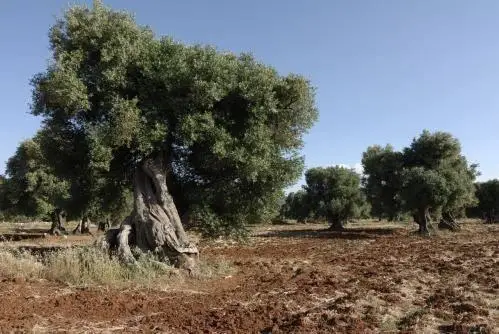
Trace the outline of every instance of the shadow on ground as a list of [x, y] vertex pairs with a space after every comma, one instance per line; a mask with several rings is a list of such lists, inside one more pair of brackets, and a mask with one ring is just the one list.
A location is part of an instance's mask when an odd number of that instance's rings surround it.
[[319, 229], [283, 230], [271, 231], [255, 235], [261, 237], [291, 238], [312, 238], [335, 239], [347, 239], [351, 240], [366, 239], [372, 239], [381, 236], [393, 235], [402, 229], [396, 228], [347, 228], [341, 231], [337, 231], [326, 229]]

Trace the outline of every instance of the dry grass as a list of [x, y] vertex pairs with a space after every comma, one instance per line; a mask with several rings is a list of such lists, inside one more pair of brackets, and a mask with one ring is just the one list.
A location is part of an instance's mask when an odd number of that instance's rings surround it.
[[[83, 246], [64, 249], [50, 252], [42, 256], [36, 256], [27, 251], [21, 251], [15, 248], [6, 248], [0, 249], [0, 276], [11, 278], [35, 279], [40, 278], [76, 286], [150, 287], [162, 288], [166, 285], [185, 280], [188, 276], [183, 272], [157, 260], [149, 254], [140, 254], [137, 263], [133, 265], [122, 264], [115, 258], [111, 258], [104, 252], [92, 246]], [[197, 273], [191, 278], [198, 279], [209, 279], [230, 274], [233, 268], [227, 261], [221, 260], [215, 263], [200, 261]]]

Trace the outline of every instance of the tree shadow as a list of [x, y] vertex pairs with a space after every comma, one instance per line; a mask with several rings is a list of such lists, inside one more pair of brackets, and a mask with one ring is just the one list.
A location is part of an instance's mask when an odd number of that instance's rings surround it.
[[23, 234], [24, 233], [30, 234], [33, 233], [45, 233], [49, 231], [49, 228], [38, 228], [34, 227], [36, 228], [14, 228], [13, 233]]
[[345, 239], [349, 240], [370, 239], [374, 239], [380, 237], [394, 234], [399, 229], [395, 228], [349, 228], [339, 231], [327, 229], [307, 229], [293, 230], [281, 230], [271, 231], [255, 235], [257, 237], [295, 238], [309, 238], [332, 239]]
[[45, 238], [47, 234], [43, 233], [40, 233], [30, 232], [28, 233], [0, 233], [0, 242], [3, 242], [8, 241], [8, 242], [25, 240], [30, 239], [36, 239]]

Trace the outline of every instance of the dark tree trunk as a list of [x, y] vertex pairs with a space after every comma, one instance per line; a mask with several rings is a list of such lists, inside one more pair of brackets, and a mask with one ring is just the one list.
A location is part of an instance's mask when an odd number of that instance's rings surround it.
[[48, 234], [55, 235], [67, 234], [64, 225], [66, 221], [66, 215], [65, 211], [59, 208], [56, 208], [52, 213], [52, 223], [51, 227]]
[[330, 218], [329, 217], [328, 222], [330, 226], [329, 229], [332, 230], [336, 231], [340, 231], [344, 230], [343, 222], [338, 218]]
[[82, 219], [73, 231], [73, 234], [88, 234], [92, 235], [89, 228], [90, 222], [88, 216], [84, 216]]
[[499, 215], [495, 213], [495, 210], [491, 210], [485, 213], [484, 214], [484, 219], [486, 224], [493, 224], [499, 222]]
[[103, 232], [107, 231], [110, 227], [110, 220], [108, 218], [104, 221], [100, 221], [98, 224], [98, 231], [103, 231]]
[[418, 229], [419, 234], [424, 235], [428, 235], [430, 234], [429, 229], [431, 226], [431, 217], [429, 213], [429, 209], [426, 208], [421, 210], [415, 215], [414, 216], [415, 221], [419, 226], [419, 231]]
[[151, 251], [163, 260], [167, 259], [174, 265], [191, 271], [195, 267], [198, 254], [198, 248], [190, 242], [184, 230], [179, 214], [168, 189], [166, 180], [168, 171], [164, 166], [164, 162], [160, 159], [148, 159], [136, 169], [134, 177], [134, 210], [121, 225], [117, 233], [110, 229], [108, 235], [108, 244], [117, 244], [117, 252], [122, 261], [134, 263], [135, 259], [130, 247], [136, 247], [145, 252]]

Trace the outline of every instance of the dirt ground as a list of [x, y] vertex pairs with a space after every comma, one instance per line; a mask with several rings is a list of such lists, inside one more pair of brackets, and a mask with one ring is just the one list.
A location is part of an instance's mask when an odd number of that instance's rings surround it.
[[299, 225], [258, 227], [247, 244], [212, 243], [201, 245], [201, 256], [212, 261], [226, 260], [232, 263], [234, 274], [209, 280], [190, 279], [176, 283], [163, 291], [140, 289], [119, 290], [107, 287], [73, 287], [43, 280], [1, 279], [0, 332], [18, 332], [131, 333], [135, 332], [174, 333], [499, 333], [499, 226], [468, 223], [460, 233], [444, 232], [428, 239], [410, 234], [416, 226], [401, 227], [372, 223], [351, 225], [346, 232], [327, 232], [324, 225]]

